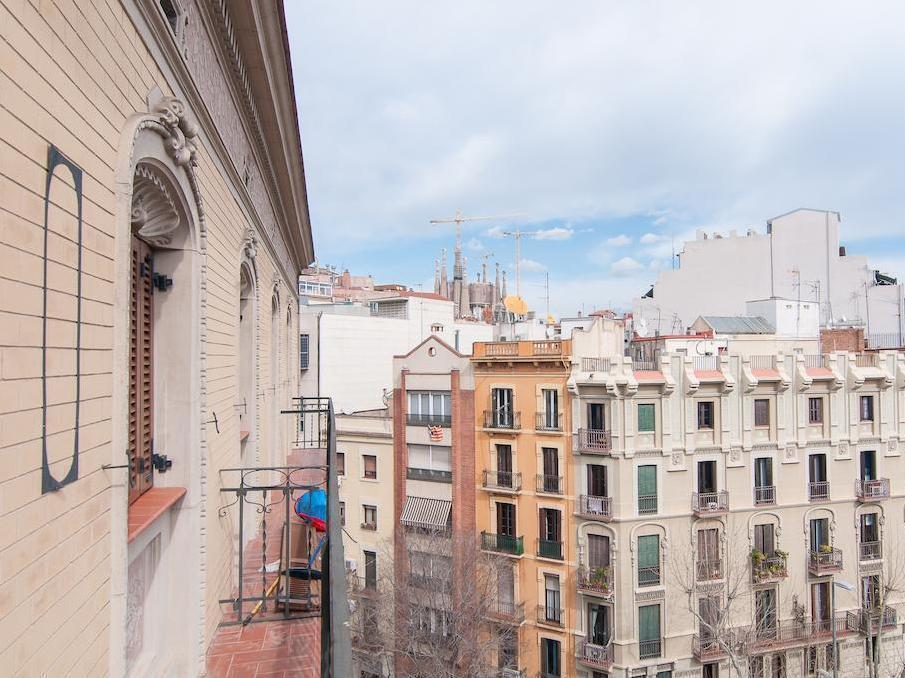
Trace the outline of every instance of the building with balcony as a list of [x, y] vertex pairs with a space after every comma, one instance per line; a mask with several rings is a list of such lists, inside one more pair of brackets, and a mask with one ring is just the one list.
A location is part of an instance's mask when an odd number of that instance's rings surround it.
[[[526, 671], [526, 675], [573, 676], [577, 650], [570, 631], [574, 623], [574, 557], [571, 524], [577, 501], [571, 480], [572, 426], [566, 381], [570, 368], [569, 340], [522, 340], [475, 344], [472, 359], [475, 387], [474, 404], [477, 427], [474, 450], [476, 487], [475, 519], [482, 550], [506, 559], [497, 594], [507, 607], [514, 600], [530, 613], [518, 629], [517, 653], [506, 657], [499, 670]], [[611, 580], [608, 573], [595, 571], [587, 575], [587, 585], [604, 597]], [[592, 498], [584, 503], [585, 511], [605, 515], [610, 507]], [[605, 649], [584, 648], [586, 660], [606, 664]]]
[[840, 675], [865, 676], [865, 643], [881, 632], [884, 636], [878, 661], [891, 671], [898, 655], [902, 595], [895, 586], [898, 558], [905, 556], [905, 529], [899, 517], [905, 512], [905, 497], [895, 481], [905, 473], [902, 438], [905, 434], [905, 355], [893, 351], [865, 354], [733, 353], [731, 340], [725, 352], [702, 356], [676, 352], [659, 352], [651, 362], [600, 350], [624, 332], [618, 320], [599, 319], [594, 325], [572, 332], [569, 390], [573, 447], [569, 472], [575, 501], [570, 548], [564, 557], [575, 567], [571, 624], [578, 678], [607, 675], [728, 675], [729, 652], [742, 656], [753, 676], [808, 675], [831, 666], [833, 630], [839, 640]]
[[[297, 417], [281, 415], [299, 394], [298, 273], [315, 259], [283, 3], [253, 0], [219, 3], [188, 0], [89, 0], [69, 5], [0, 3], [0, 41], [4, 44], [1, 136], [3, 140], [0, 308], [3, 314], [0, 433], [0, 551], [3, 564], [0, 645], [4, 675], [199, 676], [209, 671], [208, 651], [239, 610], [248, 616], [255, 604], [232, 605], [244, 596], [238, 551], [261, 540], [259, 513], [239, 514], [237, 470], [293, 466], [298, 437]], [[303, 585], [323, 610], [333, 602], [330, 571]], [[319, 440], [320, 483], [332, 483], [327, 443]], [[343, 560], [337, 524], [331, 522], [335, 538], [316, 552]], [[292, 522], [270, 515], [271, 541]], [[340, 660], [324, 628], [324, 658]], [[311, 485], [302, 479], [283, 484], [287, 492]], [[316, 615], [302, 635], [318, 636]], [[313, 644], [307, 666], [321, 663]]]

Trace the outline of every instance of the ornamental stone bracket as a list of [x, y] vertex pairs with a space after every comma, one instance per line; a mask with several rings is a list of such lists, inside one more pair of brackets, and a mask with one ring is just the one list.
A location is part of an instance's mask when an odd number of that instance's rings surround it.
[[793, 463], [798, 463], [798, 449], [797, 445], [792, 444], [786, 446], [784, 450], [783, 455], [782, 463], [786, 464]]
[[133, 183], [133, 191], [131, 213], [132, 232], [153, 246], [164, 247], [170, 244], [174, 233], [178, 230], [181, 220], [173, 198], [170, 194], [164, 181], [152, 167], [146, 164], [139, 164], [136, 168]]
[[197, 162], [196, 156], [197, 152], [196, 139], [198, 132], [198, 124], [188, 116], [185, 104], [180, 100], [173, 97], [163, 97], [153, 106], [153, 113], [159, 116], [160, 123], [163, 127], [168, 152], [177, 166], [195, 166]]
[[243, 238], [243, 250], [245, 257], [251, 261], [254, 261], [257, 255], [258, 237], [254, 228], [246, 228]]

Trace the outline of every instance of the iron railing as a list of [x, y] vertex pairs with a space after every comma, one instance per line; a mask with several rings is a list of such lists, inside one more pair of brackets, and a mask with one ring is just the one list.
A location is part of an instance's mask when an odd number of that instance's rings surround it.
[[892, 332], [890, 333], [870, 333], [865, 338], [866, 348], [874, 350], [896, 349], [905, 347], [905, 341], [901, 332]]
[[407, 479], [422, 480], [433, 482], [443, 482], [448, 483], [452, 481], [452, 472], [447, 470], [418, 468], [414, 467], [407, 467]]
[[811, 549], [808, 550], [808, 566], [809, 570], [812, 574], [819, 575], [840, 570], [843, 566], [843, 555], [840, 549], [827, 546], [817, 550]]
[[776, 554], [769, 556], [765, 554], [759, 554], [757, 558], [752, 557], [752, 579], [755, 584], [760, 584], [777, 581], [788, 576], [787, 557], [785, 554]]
[[868, 353], [866, 354], [862, 353], [855, 356], [855, 361], [856, 367], [862, 368], [875, 367], [878, 365], [878, 355], [874, 353]]
[[882, 542], [878, 541], [866, 541], [862, 542], [859, 542], [859, 560], [864, 561], [878, 560], [882, 558]]
[[520, 430], [521, 426], [520, 421], [520, 412], [509, 409], [504, 409], [500, 410], [484, 410], [484, 428], [502, 430]]
[[429, 414], [418, 414], [408, 413], [406, 417], [406, 424], [412, 426], [432, 426], [451, 427], [451, 415]]
[[869, 480], [855, 479], [855, 494], [859, 501], [871, 501], [888, 498], [890, 494], [889, 478], [881, 478], [879, 479]]
[[563, 494], [563, 477], [558, 475], [538, 474], [536, 476], [536, 484], [535, 488], [537, 492], [551, 494]]
[[496, 621], [516, 625], [521, 624], [525, 619], [525, 602], [506, 601], [494, 600], [490, 604], [487, 610], [487, 616]]
[[589, 495], [580, 495], [577, 504], [577, 512], [581, 517], [586, 518], [600, 520], [610, 520], [612, 517], [612, 498]]
[[776, 369], [777, 363], [777, 357], [774, 355], [752, 355], [750, 358], [751, 369], [756, 370], [772, 370]]
[[513, 492], [521, 491], [522, 481], [521, 473], [509, 471], [498, 471], [484, 470], [483, 487], [489, 489]]
[[643, 515], [646, 514], [655, 514], [658, 510], [658, 495], [638, 495], [638, 513]]
[[857, 631], [865, 635], [875, 635], [882, 628], [888, 628], [897, 626], [897, 614], [895, 609], [890, 607], [885, 607], [882, 611], [878, 608], [870, 608], [846, 612], [846, 625], [849, 630]]
[[819, 619], [806, 621], [803, 619], [765, 620], [750, 627], [737, 629], [739, 635], [745, 639], [744, 653], [751, 654], [777, 648], [816, 643], [826, 643], [832, 635], [834, 628], [839, 635], [852, 631], [847, 622], [847, 614], [841, 611], [835, 618]]
[[650, 360], [638, 359], [632, 358], [632, 366], [634, 371], [659, 371], [658, 360]]
[[661, 582], [661, 570], [660, 566], [655, 566], [651, 567], [638, 567], [638, 587], [658, 586]]
[[557, 432], [562, 431], [562, 412], [537, 412], [535, 429], [538, 431], [546, 431]]
[[821, 502], [828, 501], [830, 497], [830, 486], [828, 481], [815, 481], [808, 483], [808, 493], [809, 501], [814, 502]]
[[576, 575], [576, 588], [578, 592], [607, 599], [611, 599], [614, 594], [613, 574], [613, 570], [612, 566], [590, 568], [582, 566], [578, 568]]
[[608, 643], [604, 645], [592, 643], [590, 640], [581, 639], [576, 644], [576, 659], [580, 662], [587, 665], [605, 670], [610, 668], [613, 662], [613, 654], [612, 645]]
[[579, 429], [575, 437], [575, 448], [579, 453], [588, 454], [609, 454], [612, 450], [612, 442], [610, 432], [606, 430], [592, 429]]
[[610, 372], [613, 363], [610, 358], [590, 358], [586, 357], [581, 359], [581, 370], [584, 372]]
[[700, 661], [707, 661], [720, 658], [727, 654], [724, 648], [717, 639], [710, 635], [705, 635], [693, 634], [693, 656]]
[[564, 610], [559, 606], [541, 604], [537, 606], [537, 623], [555, 626], [562, 626], [564, 621]]
[[719, 558], [712, 558], [710, 559], [701, 559], [696, 561], [696, 577], [698, 581], [708, 581], [723, 579], [723, 573], [722, 560]]
[[729, 495], [728, 491], [724, 490], [715, 492], [692, 493], [692, 509], [694, 513], [699, 515], [706, 514], [724, 513], [728, 511]]
[[693, 366], [695, 371], [716, 371], [720, 369], [720, 357], [715, 355], [711, 356], [697, 356], [693, 358]]
[[523, 537], [519, 537], [485, 532], [481, 532], [481, 545], [483, 550], [519, 556], [523, 555], [524, 551], [524, 544]]
[[639, 642], [639, 658], [643, 660], [646, 659], [660, 657], [662, 654], [662, 639], [656, 639], [654, 640], [644, 640]]
[[537, 538], [537, 548], [536, 552], [537, 556], [550, 559], [561, 560], [563, 559], [563, 541], [544, 539]]
[[826, 355], [822, 354], [815, 355], [803, 355], [805, 369], [819, 369], [827, 367]]
[[767, 486], [754, 486], [754, 501], [755, 505], [772, 505], [776, 503], [776, 488], [772, 485]]

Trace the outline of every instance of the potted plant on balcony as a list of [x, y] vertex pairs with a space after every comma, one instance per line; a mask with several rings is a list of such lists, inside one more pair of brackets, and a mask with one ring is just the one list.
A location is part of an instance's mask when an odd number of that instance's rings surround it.
[[833, 552], [833, 548], [831, 545], [827, 544], [821, 544], [819, 547], [819, 553], [824, 554], [830, 554]]
[[607, 574], [607, 568], [603, 567], [595, 567], [590, 574], [590, 581], [591, 585], [604, 591], [605, 592], [609, 592], [609, 584]]

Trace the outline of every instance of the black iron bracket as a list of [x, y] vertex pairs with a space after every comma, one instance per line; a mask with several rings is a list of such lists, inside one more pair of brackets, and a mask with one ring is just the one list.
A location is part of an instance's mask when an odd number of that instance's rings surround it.
[[167, 455], [163, 455], [155, 453], [152, 454], [152, 464], [155, 470], [160, 473], [164, 473], [172, 467], [172, 460], [168, 459]]
[[154, 272], [152, 278], [152, 284], [157, 291], [164, 292], [168, 291], [173, 284], [173, 279], [167, 275]]

